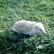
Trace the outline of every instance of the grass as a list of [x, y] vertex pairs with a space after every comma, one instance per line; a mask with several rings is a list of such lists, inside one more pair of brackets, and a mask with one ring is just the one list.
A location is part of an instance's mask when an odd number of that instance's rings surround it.
[[[15, 53], [20, 54], [54, 54], [54, 0], [0, 0], [0, 54], [4, 54], [2, 53], [7, 54], [17, 54]], [[47, 33], [45, 36], [44, 34], [39, 36], [41, 36], [41, 40], [40, 37], [35, 36], [33, 37], [27, 38], [23, 39], [25, 38], [21, 38], [17, 37], [20, 35], [14, 34], [12, 32], [11, 33], [9, 29], [17, 20], [21, 20], [22, 19], [36, 21], [41, 21], [44, 25], [46, 29]], [[36, 47], [41, 46], [43, 48], [41, 49]]]

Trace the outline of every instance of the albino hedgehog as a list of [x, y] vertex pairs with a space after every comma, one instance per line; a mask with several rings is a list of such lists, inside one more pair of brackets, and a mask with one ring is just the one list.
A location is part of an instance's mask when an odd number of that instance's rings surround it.
[[42, 23], [41, 22], [29, 21], [24, 20], [20, 20], [16, 22], [11, 28], [12, 31], [22, 34], [34, 35], [43, 33], [47, 34], [46, 33], [45, 29]]

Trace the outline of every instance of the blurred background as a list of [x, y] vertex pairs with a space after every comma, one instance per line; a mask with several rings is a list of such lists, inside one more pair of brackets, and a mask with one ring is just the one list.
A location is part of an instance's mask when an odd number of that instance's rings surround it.
[[[54, 54], [54, 0], [0, 0], [0, 54]], [[22, 37], [19, 35], [10, 31], [9, 29], [15, 22], [19, 20], [24, 20], [22, 19], [26, 20], [35, 21], [41, 21], [44, 25], [45, 29], [46, 27], [47, 34], [43, 35], [45, 34], [41, 35], [37, 35], [27, 38]]]

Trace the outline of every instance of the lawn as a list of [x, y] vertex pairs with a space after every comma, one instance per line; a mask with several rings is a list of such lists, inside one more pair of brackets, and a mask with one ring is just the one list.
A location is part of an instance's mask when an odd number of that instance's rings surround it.
[[[54, 0], [0, 0], [0, 54], [54, 54]], [[18, 37], [21, 35], [18, 35], [10, 31], [10, 28], [16, 21], [21, 20], [23, 19], [26, 20], [37, 21], [41, 21], [44, 25], [45, 28], [47, 32], [47, 34], [43, 35], [45, 34], [40, 35], [36, 35], [32, 37], [28, 38], [26, 38]]]

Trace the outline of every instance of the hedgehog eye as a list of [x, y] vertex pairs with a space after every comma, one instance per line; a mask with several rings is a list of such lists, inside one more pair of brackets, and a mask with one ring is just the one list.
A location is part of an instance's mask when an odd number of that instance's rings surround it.
[[41, 28], [40, 31], [42, 31]]

